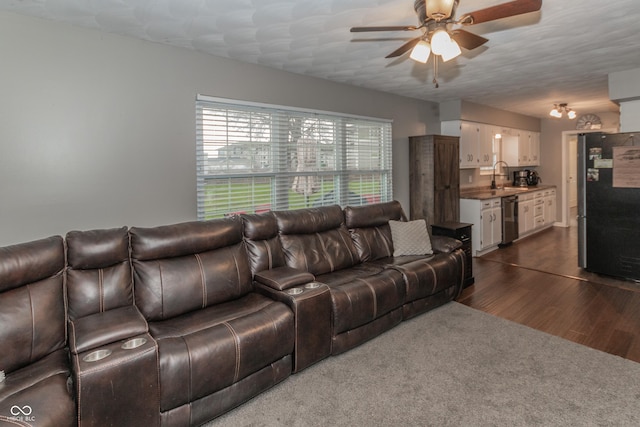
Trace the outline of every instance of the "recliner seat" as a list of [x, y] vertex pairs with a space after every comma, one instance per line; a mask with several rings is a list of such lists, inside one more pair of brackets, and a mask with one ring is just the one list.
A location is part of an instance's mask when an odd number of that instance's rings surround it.
[[0, 386], [0, 420], [12, 425], [29, 425], [36, 421], [38, 426], [62, 427], [76, 425], [76, 405], [70, 384], [70, 372], [66, 332], [66, 313], [63, 286], [63, 273], [65, 266], [65, 254], [62, 236], [55, 236], [34, 241], [0, 248], [0, 341], [5, 347], [0, 353], [0, 368], [6, 376]]
[[177, 224], [152, 228], [132, 227], [130, 232], [136, 303], [149, 323], [149, 330], [159, 347], [160, 406], [162, 426], [198, 425], [236, 406], [291, 375], [294, 340], [294, 316], [287, 306], [255, 292], [243, 236], [241, 218], [234, 218]]

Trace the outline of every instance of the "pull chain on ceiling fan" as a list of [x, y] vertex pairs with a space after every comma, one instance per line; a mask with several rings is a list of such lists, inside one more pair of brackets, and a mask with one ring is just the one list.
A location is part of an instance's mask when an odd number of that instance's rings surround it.
[[388, 58], [398, 57], [411, 50], [410, 58], [419, 62], [426, 63], [432, 53], [434, 57], [434, 76], [433, 83], [437, 87], [438, 56], [445, 62], [462, 54], [460, 47], [470, 50], [474, 49], [486, 43], [488, 39], [454, 26], [468, 26], [541, 10], [542, 0], [516, 0], [479, 10], [463, 15], [457, 20], [453, 18], [460, 0], [415, 0], [414, 6], [419, 22], [419, 26], [398, 26], [352, 27], [350, 32], [400, 31], [410, 31], [423, 30], [423, 35], [410, 40], [385, 57]]

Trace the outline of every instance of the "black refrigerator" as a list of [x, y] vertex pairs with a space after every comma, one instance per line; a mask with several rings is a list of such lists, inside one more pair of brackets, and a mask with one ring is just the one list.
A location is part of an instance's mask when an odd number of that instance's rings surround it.
[[596, 133], [580, 134], [578, 142], [578, 259], [579, 266], [589, 271], [627, 279], [640, 280], [640, 132], [614, 134]]

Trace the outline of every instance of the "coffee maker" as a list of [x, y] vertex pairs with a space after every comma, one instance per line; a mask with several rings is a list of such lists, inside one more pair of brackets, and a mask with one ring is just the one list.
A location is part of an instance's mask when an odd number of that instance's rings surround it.
[[526, 170], [522, 170], [518, 171], [514, 171], [513, 174], [513, 186], [523, 187], [527, 187], [529, 185], [528, 182], [528, 171]]
[[534, 170], [527, 170], [527, 183], [529, 186], [533, 186], [537, 185], [541, 181], [539, 176], [537, 172]]

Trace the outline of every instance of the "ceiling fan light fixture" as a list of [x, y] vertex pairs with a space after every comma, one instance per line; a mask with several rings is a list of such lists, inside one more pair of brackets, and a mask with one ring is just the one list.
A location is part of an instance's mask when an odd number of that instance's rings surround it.
[[410, 58], [418, 62], [425, 63], [427, 62], [431, 53], [431, 49], [430, 44], [423, 40], [420, 40], [411, 51]]
[[431, 49], [434, 54], [440, 55], [448, 49], [452, 41], [449, 35], [445, 29], [440, 28], [435, 30], [431, 36]]
[[447, 46], [445, 50], [441, 55], [444, 63], [458, 56], [462, 53], [460, 48], [458, 44], [453, 40], [451, 40], [451, 41]]
[[438, 21], [445, 19], [451, 16], [455, 0], [426, 0], [426, 13], [427, 17]]

